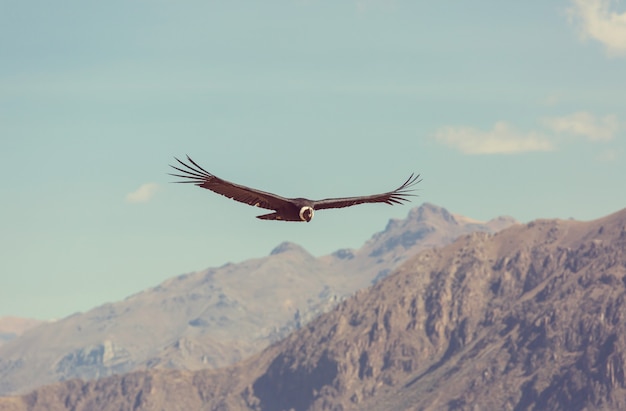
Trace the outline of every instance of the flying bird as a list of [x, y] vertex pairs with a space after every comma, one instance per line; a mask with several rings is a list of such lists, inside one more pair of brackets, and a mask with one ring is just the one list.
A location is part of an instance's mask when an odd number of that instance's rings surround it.
[[412, 174], [401, 186], [392, 191], [375, 195], [325, 199], [321, 200], [311, 200], [304, 198], [285, 198], [278, 195], [237, 184], [224, 180], [208, 172], [187, 156], [188, 164], [175, 157], [180, 166], [169, 165], [182, 174], [169, 174], [173, 176], [186, 179], [177, 183], [190, 183], [209, 190], [239, 202], [274, 211], [271, 213], [257, 216], [258, 219], [303, 222], [310, 222], [316, 210], [347, 207], [365, 203], [385, 203], [390, 205], [401, 204], [408, 201], [410, 196], [414, 196], [412, 187], [421, 181], [420, 176]]

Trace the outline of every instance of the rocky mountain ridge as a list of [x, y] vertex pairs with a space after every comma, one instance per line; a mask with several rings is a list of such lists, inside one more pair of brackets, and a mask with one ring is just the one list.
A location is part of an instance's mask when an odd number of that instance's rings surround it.
[[23, 392], [45, 383], [74, 378], [93, 379], [137, 369], [168, 368], [190, 370], [222, 367], [236, 362], [283, 338], [356, 291], [382, 279], [410, 255], [424, 248], [449, 243], [459, 235], [474, 231], [492, 232], [514, 223], [512, 218], [499, 218], [486, 223], [471, 221], [430, 204], [425, 204], [410, 211], [407, 219], [390, 221], [384, 231], [376, 234], [358, 250], [346, 249], [316, 259], [300, 246], [290, 243], [279, 244], [268, 256], [178, 276], [116, 303], [106, 304], [85, 313], [79, 313], [54, 323], [45, 324], [0, 347], [0, 394]]
[[449, 246], [421, 251], [371, 288], [359, 292], [264, 351], [227, 369], [195, 371], [149, 370], [84, 383], [76, 380], [44, 387], [26, 395], [0, 400], [0, 411], [120, 410], [285, 410], [306, 411], [329, 410], [475, 410], [479, 409], [524, 410], [615, 410], [626, 408], [626, 209], [591, 222], [540, 220], [524, 225], [516, 225], [495, 234], [476, 233], [461, 237]]

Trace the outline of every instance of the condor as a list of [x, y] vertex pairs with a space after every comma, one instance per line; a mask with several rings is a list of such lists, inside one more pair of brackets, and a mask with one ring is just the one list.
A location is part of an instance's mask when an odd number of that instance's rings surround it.
[[421, 181], [418, 175], [413, 174], [399, 187], [392, 191], [375, 195], [339, 198], [332, 198], [320, 200], [311, 200], [303, 198], [285, 198], [277, 195], [230, 182], [219, 178], [204, 169], [187, 156], [188, 164], [175, 157], [176, 161], [184, 168], [169, 165], [182, 174], [169, 174], [173, 176], [186, 179], [177, 183], [191, 183], [242, 203], [274, 211], [268, 214], [257, 216], [258, 219], [303, 222], [310, 222], [316, 210], [347, 207], [359, 204], [370, 203], [402, 204], [408, 201], [410, 196], [414, 196], [412, 187]]

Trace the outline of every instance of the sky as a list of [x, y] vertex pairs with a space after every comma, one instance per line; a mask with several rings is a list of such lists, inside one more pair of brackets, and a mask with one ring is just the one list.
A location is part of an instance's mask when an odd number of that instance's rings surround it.
[[[411, 208], [428, 201], [452, 212], [483, 221], [505, 214], [524, 222], [540, 218], [591, 220], [626, 208], [626, 1], [578, 0], [507, 2], [496, 0], [457, 1], [371, 0], [274, 0], [262, 2], [152, 1], [65, 2], [0, 0], [0, 315], [55, 319], [122, 299], [176, 275], [266, 255], [279, 243], [292, 240], [318, 257], [342, 248], [358, 248], [392, 218], [405, 218]], [[186, 154], [220, 178], [290, 197], [322, 198], [380, 193], [396, 188], [414, 171], [424, 177], [413, 203], [401, 206], [378, 204], [317, 212], [311, 223], [291, 223], [257, 220], [255, 216], [265, 212], [190, 185], [172, 184], [169, 165]]]

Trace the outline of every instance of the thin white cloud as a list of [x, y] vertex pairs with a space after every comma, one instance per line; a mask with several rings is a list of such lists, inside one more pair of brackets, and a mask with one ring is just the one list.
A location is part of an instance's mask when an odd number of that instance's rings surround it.
[[142, 185], [134, 191], [127, 194], [125, 198], [127, 202], [132, 203], [140, 203], [147, 202], [153, 198], [159, 188], [158, 184], [154, 183], [147, 183]]
[[581, 33], [584, 38], [591, 38], [596, 40], [603, 44], [610, 55], [626, 55], [626, 12], [620, 13], [611, 10], [611, 6], [614, 2], [610, 0], [572, 0], [573, 6], [570, 10], [570, 15], [579, 21]]
[[563, 133], [582, 136], [591, 141], [607, 141], [612, 139], [619, 128], [618, 119], [613, 115], [609, 115], [602, 117], [595, 117], [592, 113], [581, 111], [565, 116], [544, 119], [544, 125], [556, 133]]
[[436, 140], [460, 151], [466, 154], [509, 154], [534, 151], [549, 151], [554, 149], [553, 145], [547, 138], [536, 132], [523, 133], [513, 129], [507, 122], [501, 121], [496, 123], [490, 131], [483, 131], [472, 127], [462, 126], [446, 126], [439, 129], [435, 134]]

